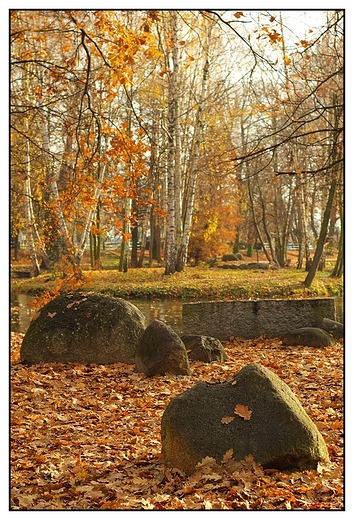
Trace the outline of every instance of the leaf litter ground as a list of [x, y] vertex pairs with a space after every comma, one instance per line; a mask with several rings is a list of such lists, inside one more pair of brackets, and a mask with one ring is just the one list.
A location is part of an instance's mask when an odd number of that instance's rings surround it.
[[[158, 376], [151, 378], [135, 372], [133, 366], [120, 363], [107, 366], [98, 365], [48, 364], [25, 366], [19, 363], [19, 351], [23, 334], [11, 333], [11, 434], [10, 509], [15, 510], [303, 510], [340, 510], [344, 509], [343, 494], [343, 341], [325, 349], [305, 347], [284, 347], [279, 340], [270, 339], [244, 340], [237, 338], [223, 344], [229, 358], [227, 362], [206, 364], [191, 361], [192, 376]], [[161, 455], [160, 421], [169, 400], [202, 380], [214, 383], [228, 380], [245, 365], [256, 362], [271, 369], [291, 388], [321, 432], [328, 446], [331, 463], [318, 466], [317, 470], [300, 472], [282, 472], [274, 470], [264, 470], [249, 457], [245, 461], [237, 462], [232, 459], [232, 453], [226, 453], [220, 466], [211, 458], [204, 459], [193, 476], [188, 477], [178, 470], [165, 467]]]

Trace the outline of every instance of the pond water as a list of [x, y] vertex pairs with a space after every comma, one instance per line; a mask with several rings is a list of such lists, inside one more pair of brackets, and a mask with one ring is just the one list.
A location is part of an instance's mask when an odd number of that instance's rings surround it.
[[[187, 300], [173, 300], [167, 299], [157, 300], [135, 299], [130, 301], [143, 312], [148, 323], [157, 318], [170, 326], [178, 333], [183, 333], [182, 312], [182, 304], [190, 302]], [[34, 312], [32, 308], [27, 305], [33, 297], [26, 294], [11, 294], [11, 332], [26, 332]], [[343, 298], [335, 298], [336, 312], [336, 320], [343, 323]]]
[[[174, 329], [178, 333], [182, 333], [182, 300], [172, 300], [168, 299], [158, 300], [135, 299], [130, 301], [145, 315], [148, 324], [156, 318], [166, 323]], [[34, 297], [26, 294], [11, 294], [11, 331], [25, 333], [30, 323], [32, 316], [35, 311], [27, 305]]]

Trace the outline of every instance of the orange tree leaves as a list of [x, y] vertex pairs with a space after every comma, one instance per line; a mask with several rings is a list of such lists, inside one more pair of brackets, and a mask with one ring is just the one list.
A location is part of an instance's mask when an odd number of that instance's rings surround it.
[[[342, 375], [343, 343], [324, 349], [300, 347], [283, 347], [278, 340], [236, 340], [223, 344], [229, 358], [227, 362], [206, 364], [191, 361], [192, 374], [189, 378], [170, 375], [148, 378], [134, 371], [134, 366], [117, 363], [110, 366], [46, 364], [25, 367], [17, 361], [23, 335], [12, 333], [11, 398], [11, 508], [15, 510], [71, 510], [75, 509], [156, 510], [200, 510], [207, 509], [230, 510], [339, 510], [343, 508], [343, 441], [341, 428], [343, 417]], [[320, 430], [328, 446], [331, 462], [327, 465], [319, 465], [316, 471], [293, 472], [265, 471], [250, 456], [243, 461], [234, 461], [231, 449], [226, 452], [221, 465], [207, 457], [190, 478], [179, 470], [165, 467], [161, 456], [160, 426], [162, 414], [171, 399], [200, 381], [216, 383], [230, 379], [246, 364], [255, 362], [269, 367], [290, 386]]]

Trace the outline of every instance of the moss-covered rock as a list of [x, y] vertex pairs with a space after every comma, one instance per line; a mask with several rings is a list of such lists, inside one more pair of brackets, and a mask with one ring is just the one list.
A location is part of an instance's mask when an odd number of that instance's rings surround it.
[[173, 329], [160, 320], [154, 320], [148, 326], [140, 337], [137, 346], [135, 358], [135, 367], [137, 372], [143, 372], [149, 377], [156, 375], [163, 375], [167, 373], [178, 375], [190, 375], [190, 369], [188, 355], [184, 344], [181, 339]]
[[190, 360], [201, 361], [208, 363], [213, 361], [217, 361], [222, 362], [227, 360], [227, 356], [223, 346], [221, 342], [217, 339], [209, 336], [199, 335], [182, 335], [181, 338], [185, 346]]
[[296, 346], [300, 345], [314, 347], [324, 347], [334, 345], [335, 341], [328, 333], [321, 329], [316, 327], [302, 327], [304, 328], [297, 329], [282, 336], [281, 338], [284, 345], [291, 346]]
[[23, 339], [20, 354], [20, 358], [23, 363], [32, 364], [47, 362], [94, 364], [108, 364], [118, 362], [133, 363], [138, 339], [144, 330], [146, 324], [144, 315], [137, 307], [125, 300], [93, 293], [74, 292], [57, 297], [42, 308], [38, 316], [33, 319]]
[[273, 468], [281, 470], [303, 470], [316, 468], [318, 461], [329, 461], [327, 447], [317, 427], [311, 420], [290, 388], [275, 374], [257, 363], [246, 366], [236, 374], [232, 380], [214, 385], [201, 382], [171, 400], [163, 415], [161, 427], [162, 451], [166, 465], [181, 469], [188, 474], [192, 474], [197, 464], [205, 457], [212, 457], [220, 464], [226, 452], [232, 448], [234, 460], [242, 460], [251, 454], [257, 462], [265, 468]]

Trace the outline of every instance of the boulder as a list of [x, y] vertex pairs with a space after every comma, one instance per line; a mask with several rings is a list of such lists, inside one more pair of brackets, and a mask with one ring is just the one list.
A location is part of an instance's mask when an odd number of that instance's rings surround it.
[[197, 464], [205, 457], [213, 457], [219, 464], [227, 452], [232, 448], [234, 460], [239, 461], [250, 455], [265, 468], [284, 470], [303, 470], [316, 468], [319, 461], [329, 461], [326, 445], [317, 427], [311, 420], [290, 388], [276, 375], [268, 369], [258, 364], [252, 364], [244, 367], [229, 381], [213, 385], [201, 382], [171, 400], [164, 412], [161, 425], [162, 451], [166, 465], [180, 469], [189, 475], [193, 473]]
[[314, 347], [324, 347], [336, 344], [334, 340], [328, 333], [321, 329], [316, 327], [303, 327], [286, 334], [281, 337], [282, 343], [289, 346], [296, 346], [300, 345]]
[[201, 361], [208, 363], [213, 361], [217, 361], [222, 362], [227, 360], [227, 356], [223, 346], [221, 342], [217, 339], [209, 336], [197, 335], [182, 335], [181, 338], [186, 348], [188, 356], [190, 360]]
[[321, 328], [328, 332], [334, 337], [337, 339], [342, 339], [344, 336], [344, 327], [342, 323], [326, 318], [324, 318], [321, 325]]
[[178, 375], [191, 375], [187, 352], [184, 344], [181, 339], [173, 329], [160, 320], [153, 320], [146, 328], [140, 337], [138, 343], [135, 356], [135, 367], [137, 372], [143, 372], [149, 377], [156, 375], [163, 375], [167, 373]]
[[74, 292], [59, 296], [48, 303], [40, 310], [39, 315], [32, 320], [23, 340], [20, 353], [21, 362], [28, 364], [35, 364], [45, 362], [49, 362], [93, 364], [109, 364], [117, 362], [129, 363], [133, 364], [138, 339], [144, 330], [146, 325], [145, 317], [139, 309], [128, 301], [95, 293]]
[[259, 269], [260, 267], [259, 268], [259, 263], [257, 262], [252, 262], [248, 263], [248, 269]]
[[222, 256], [222, 261], [234, 261], [238, 259], [236, 255], [232, 253], [227, 253]]

